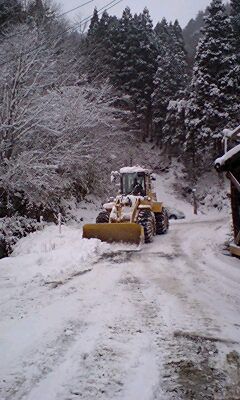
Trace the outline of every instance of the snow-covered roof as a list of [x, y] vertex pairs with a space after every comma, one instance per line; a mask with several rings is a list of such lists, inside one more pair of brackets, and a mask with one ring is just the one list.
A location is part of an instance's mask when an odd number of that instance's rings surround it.
[[234, 149], [229, 150], [226, 154], [219, 158], [215, 160], [215, 168], [217, 169], [221, 169], [226, 163], [226, 162], [231, 160], [235, 155], [239, 153], [240, 156], [240, 145], [238, 145], [233, 148]]
[[228, 129], [224, 129], [223, 132], [224, 137], [231, 139], [240, 139], [240, 124], [238, 127], [233, 130]]
[[150, 171], [146, 169], [139, 166], [135, 166], [131, 167], [124, 167], [120, 169], [120, 172], [121, 174], [126, 173], [136, 173], [140, 172], [149, 173]]

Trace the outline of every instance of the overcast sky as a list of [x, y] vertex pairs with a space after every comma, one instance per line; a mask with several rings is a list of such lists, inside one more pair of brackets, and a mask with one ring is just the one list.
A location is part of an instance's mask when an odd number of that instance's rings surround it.
[[[204, 9], [209, 5], [211, 0], [124, 0], [119, 4], [118, 4], [109, 11], [110, 14], [114, 14], [120, 16], [123, 10], [127, 6], [129, 6], [133, 12], [141, 12], [146, 5], [150, 11], [151, 16], [154, 22], [155, 23], [165, 17], [168, 21], [178, 19], [183, 28], [191, 18], [196, 16], [198, 11]], [[110, 0], [94, 0], [93, 2], [74, 12], [68, 14], [69, 17], [73, 19], [79, 15], [83, 18], [91, 14], [95, 6], [99, 9], [112, 1]], [[65, 12], [86, 2], [88, 0], [58, 0]]]

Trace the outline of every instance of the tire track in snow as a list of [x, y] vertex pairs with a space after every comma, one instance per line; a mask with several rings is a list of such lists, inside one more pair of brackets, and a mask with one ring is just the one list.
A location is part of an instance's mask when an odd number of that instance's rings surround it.
[[[1, 376], [5, 380], [2, 390], [1, 398], [11, 400], [72, 400], [78, 398], [85, 400], [127, 400], [131, 399], [146, 400], [190, 399], [193, 379], [205, 379], [198, 371], [198, 367], [209, 368], [213, 362], [214, 373], [211, 377], [220, 382], [220, 377], [215, 364], [220, 361], [217, 351], [222, 354], [237, 349], [237, 345], [225, 344], [226, 349], [199, 336], [217, 333], [219, 338], [228, 339], [228, 330], [222, 325], [221, 308], [217, 315], [210, 293], [214, 294], [223, 309], [232, 311], [233, 301], [215, 292], [213, 286], [215, 271], [209, 262], [209, 277], [203, 263], [202, 246], [207, 246], [207, 241], [199, 247], [185, 247], [185, 237], [193, 242], [196, 229], [194, 224], [188, 224], [189, 230], [185, 231], [186, 225], [177, 224], [166, 236], [157, 238], [153, 244], [143, 247], [142, 252], [135, 253], [121, 252], [103, 255], [91, 273], [74, 279], [53, 290], [44, 287], [36, 293], [32, 302], [28, 299], [26, 309], [30, 313], [21, 320], [7, 321], [6, 326], [9, 330], [6, 337], [15, 347], [19, 340], [25, 340], [26, 344], [19, 349], [14, 348], [5, 367], [1, 365]], [[228, 285], [228, 280], [224, 280], [219, 288], [225, 287], [228, 294], [234, 289], [233, 296], [237, 300], [236, 284]], [[236, 325], [230, 336], [240, 331]], [[39, 301], [38, 295], [46, 296]], [[229, 326], [231, 321], [227, 319], [225, 323]], [[186, 378], [187, 370], [191, 376]], [[179, 331], [183, 335], [175, 335]], [[181, 373], [182, 381], [178, 381]], [[197, 262], [192, 259], [198, 257]]]
[[[70, 282], [64, 290], [59, 290], [60, 297], [55, 295], [54, 301], [50, 304], [43, 306], [37, 314], [25, 318], [20, 321], [13, 321], [12, 326], [8, 326], [8, 330], [5, 343], [3, 336], [1, 344], [4, 352], [4, 347], [11, 348], [11, 344], [21, 340], [25, 341], [25, 345], [21, 344], [20, 349], [15, 349], [9, 353], [9, 360], [5, 360], [7, 368], [2, 365], [1, 371], [1, 375], [5, 381], [1, 388], [2, 396], [9, 396], [5, 398], [23, 399], [30, 393], [31, 389], [52, 372], [59, 365], [64, 361], [69, 348], [73, 347], [76, 341], [81, 339], [88, 326], [91, 332], [95, 312], [101, 314], [103, 306], [107, 309], [108, 302], [107, 295], [110, 291], [114, 278], [109, 281], [106, 278], [107, 270], [105, 273], [105, 281], [101, 280], [101, 272], [97, 270], [93, 279], [95, 278], [95, 282], [84, 276], [85, 287], [83, 283], [83, 277], [76, 279], [75, 283], [76, 287], [72, 291]], [[96, 291], [96, 284], [102, 282], [102, 285]], [[100, 324], [99, 331], [105, 328]], [[66, 297], [64, 294], [70, 290]], [[116, 274], [115, 280], [118, 278], [118, 274]], [[98, 336], [97, 329], [96, 331], [96, 337]], [[79, 287], [80, 291], [75, 290]], [[89, 294], [90, 291], [92, 298]]]

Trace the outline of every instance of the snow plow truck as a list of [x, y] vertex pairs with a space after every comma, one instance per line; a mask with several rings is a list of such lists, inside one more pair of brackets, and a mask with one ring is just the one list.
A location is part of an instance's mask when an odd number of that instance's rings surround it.
[[119, 186], [120, 186], [119, 193], [115, 198], [111, 198], [103, 207], [96, 219], [96, 223], [83, 225], [83, 237], [88, 239], [95, 238], [108, 243], [121, 242], [132, 244], [148, 243], [152, 241], [155, 235], [164, 234], [168, 231], [169, 225], [167, 210], [164, 208], [163, 203], [157, 201], [156, 193], [153, 188], [153, 184], [154, 176], [150, 170], [139, 167], [124, 167], [118, 172], [112, 172], [111, 177], [112, 182], [120, 181]]

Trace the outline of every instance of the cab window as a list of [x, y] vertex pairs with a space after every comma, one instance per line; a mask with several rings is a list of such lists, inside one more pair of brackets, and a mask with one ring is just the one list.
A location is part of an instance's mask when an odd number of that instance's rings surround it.
[[122, 177], [122, 194], [126, 195], [131, 194], [134, 188], [136, 182], [142, 186], [144, 193], [146, 193], [145, 184], [145, 178], [144, 174], [138, 173], [131, 173], [129, 174], [123, 174]]

